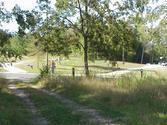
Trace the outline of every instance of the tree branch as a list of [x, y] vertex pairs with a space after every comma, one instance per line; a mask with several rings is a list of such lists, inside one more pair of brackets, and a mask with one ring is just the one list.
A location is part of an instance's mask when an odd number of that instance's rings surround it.
[[78, 42], [80, 46], [84, 49], [84, 47], [82, 43], [80, 42]]
[[66, 17], [59, 16], [62, 18], [68, 21], [71, 25], [73, 27], [79, 31], [80, 32], [82, 32], [81, 29], [78, 28], [71, 20]]
[[79, 9], [79, 11], [81, 19], [81, 29], [83, 35], [84, 33], [84, 22], [83, 18], [82, 11], [80, 3], [80, 0], [77, 0]]
[[[87, 0], [86, 0], [85, 7], [86, 19], [86, 25], [88, 25], [88, 19], [87, 20], [88, 12], [88, 4], [89, 4]], [[86, 33], [85, 34], [87, 38], [89, 31], [89, 29], [91, 27], [88, 26], [86, 28]]]

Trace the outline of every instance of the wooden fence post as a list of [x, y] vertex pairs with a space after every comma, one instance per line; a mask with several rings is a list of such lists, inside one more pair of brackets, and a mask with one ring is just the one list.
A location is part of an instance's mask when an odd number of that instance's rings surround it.
[[143, 69], [140, 69], [141, 75], [141, 79], [143, 76]]
[[72, 75], [74, 79], [75, 76], [75, 68], [73, 66], [72, 71]]

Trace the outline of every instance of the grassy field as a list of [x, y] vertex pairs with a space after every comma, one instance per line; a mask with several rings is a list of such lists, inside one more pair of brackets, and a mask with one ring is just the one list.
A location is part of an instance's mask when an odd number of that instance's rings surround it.
[[[100, 114], [106, 117], [112, 118], [116, 124], [125, 125], [167, 125], [167, 81], [166, 77], [167, 71], [166, 68], [152, 72], [144, 72], [142, 79], [139, 72], [137, 72], [122, 76], [121, 78], [115, 79], [102, 79], [79, 77], [74, 78], [68, 77], [57, 77], [54, 79], [42, 78], [44, 79], [39, 80], [38, 84], [43, 86], [64, 96], [80, 104], [96, 109], [100, 112]], [[59, 101], [45, 94], [33, 89], [29, 88], [25, 88], [25, 91], [29, 92], [31, 100], [34, 102], [37, 108], [42, 114], [50, 123], [50, 125], [58, 124], [59, 125], [88, 125], [85, 121], [86, 117], [82, 115], [76, 114], [74, 113]], [[0, 125], [32, 125], [31, 120], [31, 113], [27, 109], [23, 103], [21, 99], [12, 94], [6, 87], [7, 84], [5, 80], [0, 80]]]
[[[73, 56], [72, 55], [68, 58], [61, 59], [63, 60], [61, 61], [56, 63], [56, 74], [70, 74], [72, 73], [72, 69], [74, 66], [76, 73], [77, 74], [84, 74], [84, 66], [83, 61], [84, 63], [82, 56], [79, 55]], [[140, 67], [144, 65], [135, 63], [130, 63], [126, 62], [124, 65], [123, 63], [118, 61], [118, 66], [114, 67], [108, 62], [104, 60], [95, 60], [94, 62], [90, 61], [89, 60], [89, 65], [90, 73], [92, 74], [99, 73], [103, 73], [110, 72], [117, 69], [121, 69], [127, 68]], [[26, 57], [22, 60], [26, 62], [25, 63], [17, 64], [16, 66], [29, 72], [40, 72], [40, 69], [42, 69], [42, 67], [46, 65], [46, 62], [45, 55], [40, 55], [38, 56]], [[33, 68], [32, 68], [29, 66], [27, 65], [33, 65]], [[53, 58], [57, 58], [55, 57], [50, 57], [50, 59]]]
[[167, 79], [158, 77], [154, 77], [149, 75], [140, 78], [139, 74], [137, 75], [132, 74], [129, 76], [125, 76], [119, 79], [105, 80], [79, 78], [59, 77], [53, 80], [43, 80], [41, 84], [52, 90], [56, 91], [61, 94], [81, 104], [89, 106], [89, 107], [97, 109], [104, 116], [113, 118], [113, 120], [121, 125], [167, 125]]
[[2, 80], [1, 78], [0, 83], [0, 125], [33, 125], [31, 121], [32, 119], [31, 114], [27, 109], [23, 103], [21, 99], [12, 94], [11, 93], [7, 88], [6, 85], [7, 85], [6, 80]]
[[40, 72], [40, 68], [41, 70], [42, 68], [45, 64], [44, 55], [38, 54], [40, 55], [34, 56], [27, 56], [29, 57], [25, 56], [21, 61], [16, 62], [15, 66], [24, 70], [28, 72], [33, 72], [31, 73], [38, 72], [36, 73]]

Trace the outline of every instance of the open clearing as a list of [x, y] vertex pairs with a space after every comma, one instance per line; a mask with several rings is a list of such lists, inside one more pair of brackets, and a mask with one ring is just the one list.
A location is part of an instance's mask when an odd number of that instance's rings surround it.
[[[23, 123], [26, 125], [56, 125], [54, 124], [63, 125], [122, 125], [166, 125], [167, 121], [167, 95], [166, 91], [167, 87], [167, 79], [164, 77], [167, 71], [165, 67], [160, 67], [160, 69], [154, 69], [154, 71], [144, 71], [142, 79], [139, 72], [132, 72], [119, 78], [115, 79], [104, 79], [77, 77], [75, 78], [59, 76], [51, 79], [46, 78], [30, 83], [14, 82], [14, 87], [10, 85], [8, 90], [7, 85], [10, 83], [6, 80], [1, 79], [0, 84], [0, 97], [2, 101], [0, 103], [0, 107], [4, 113], [0, 113], [0, 125], [14, 125], [11, 123], [16, 123], [16, 125], [20, 125]], [[16, 119], [23, 119], [23, 122], [20, 121]], [[6, 106], [6, 102], [10, 107]], [[134, 67], [131, 69], [137, 69]], [[8, 102], [10, 99], [10, 105]], [[16, 113], [19, 115], [14, 115]]]
[[[119, 69], [134, 68], [138, 67], [142, 67], [144, 65], [142, 64], [141, 64], [125, 62], [125, 64], [122, 64], [124, 63], [118, 61], [118, 66], [114, 67], [112, 67], [111, 63], [107, 62], [109, 61], [101, 60], [96, 60], [94, 61], [89, 61], [89, 67], [91, 74], [102, 73], [106, 73]], [[84, 74], [84, 68], [83, 59], [79, 57], [81, 56], [76, 55], [76, 56], [71, 55], [69, 58], [62, 58], [61, 61], [57, 62], [56, 65], [56, 73], [59, 74], [71, 74], [73, 66], [75, 68], [76, 74]], [[46, 60], [44, 54], [43, 56], [39, 55], [40, 56], [24, 57], [23, 60], [19, 63], [15, 63], [14, 65], [19, 68], [23, 69], [29, 72], [40, 72], [40, 69], [46, 64]], [[50, 57], [50, 59], [54, 58], [55, 59], [59, 59], [56, 57]], [[32, 64], [33, 68], [31, 66]]]

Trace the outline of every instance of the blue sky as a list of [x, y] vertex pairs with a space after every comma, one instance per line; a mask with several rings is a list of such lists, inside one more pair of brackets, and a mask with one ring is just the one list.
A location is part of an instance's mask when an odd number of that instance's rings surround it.
[[4, 1], [4, 5], [7, 10], [12, 10], [12, 8], [16, 5], [14, 4], [18, 4], [22, 9], [29, 10], [33, 9], [34, 5], [35, 7], [36, 1], [37, 0], [2, 0], [0, 1]]

